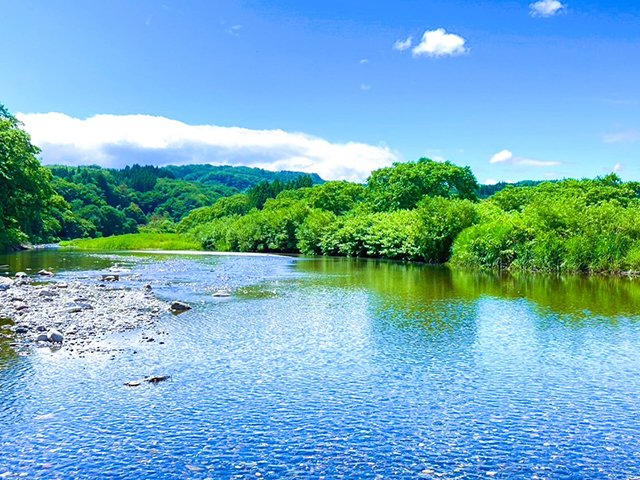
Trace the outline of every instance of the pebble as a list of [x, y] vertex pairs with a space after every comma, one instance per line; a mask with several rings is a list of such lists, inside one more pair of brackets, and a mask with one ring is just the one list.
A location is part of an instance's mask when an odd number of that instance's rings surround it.
[[[0, 329], [17, 330], [21, 343], [50, 342], [46, 331], [56, 330], [60, 337], [54, 336], [55, 339], [63, 338], [65, 342], [64, 350], [69, 348], [67, 336], [71, 335], [75, 342], [85, 342], [100, 339], [106, 335], [141, 328], [153, 328], [159, 317], [151, 312], [166, 311], [168, 304], [156, 298], [152, 293], [138, 289], [125, 289], [109, 285], [88, 283], [77, 281], [66, 283], [49, 284], [45, 286], [28, 284], [6, 278], [3, 282], [9, 289], [0, 292], [0, 318], [7, 318], [15, 322], [19, 319], [19, 326], [1, 325]], [[18, 280], [25, 278], [18, 274]]]

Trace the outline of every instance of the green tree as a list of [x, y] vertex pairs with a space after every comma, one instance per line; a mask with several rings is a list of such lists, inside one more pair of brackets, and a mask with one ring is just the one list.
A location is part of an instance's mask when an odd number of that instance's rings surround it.
[[373, 204], [377, 211], [390, 211], [415, 208], [420, 200], [426, 196], [434, 197], [455, 198], [477, 200], [478, 182], [469, 167], [459, 167], [448, 162], [441, 163], [425, 158], [420, 158], [417, 162], [401, 163], [394, 163], [392, 167], [387, 167], [374, 171], [368, 179], [367, 187], [371, 194]]
[[4, 250], [34, 238], [39, 239], [44, 230], [43, 213], [47, 200], [52, 196], [53, 191], [49, 183], [50, 173], [42, 167], [40, 162], [36, 156], [40, 151], [36, 146], [32, 145], [29, 135], [22, 129], [22, 124], [0, 103], [0, 189], [3, 199], [0, 203], [0, 249]]

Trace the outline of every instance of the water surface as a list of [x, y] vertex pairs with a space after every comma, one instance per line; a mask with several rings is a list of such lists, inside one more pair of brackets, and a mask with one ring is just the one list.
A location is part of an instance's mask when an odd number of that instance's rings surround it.
[[[349, 259], [118, 254], [92, 254], [60, 251], [24, 253], [0, 258], [13, 270], [52, 268], [63, 278], [96, 279], [100, 271], [116, 263], [133, 268], [141, 280], [123, 283], [135, 289], [150, 281], [162, 298], [186, 300], [196, 307], [184, 315], [162, 317], [155, 331], [135, 332], [108, 339], [123, 350], [116, 355], [71, 356], [66, 352], [41, 349], [29, 357], [18, 357], [4, 340], [0, 347], [0, 474], [48, 478], [462, 478], [633, 478], [640, 469], [639, 431], [640, 413], [640, 293], [638, 281], [628, 279], [533, 276], [511, 277], [419, 265]], [[172, 375], [172, 381], [128, 389], [122, 383], [152, 374]], [[146, 334], [161, 338], [166, 344], [140, 342]], [[231, 298], [212, 297], [222, 287], [234, 292]]]

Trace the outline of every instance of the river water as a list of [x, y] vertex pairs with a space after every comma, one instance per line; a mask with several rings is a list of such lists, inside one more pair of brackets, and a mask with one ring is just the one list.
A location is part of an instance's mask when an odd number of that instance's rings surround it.
[[[150, 281], [160, 298], [190, 302], [194, 309], [178, 316], [163, 315], [155, 331], [132, 332], [107, 339], [121, 350], [114, 355], [98, 353], [82, 357], [41, 347], [28, 357], [18, 356], [4, 339], [0, 345], [0, 477], [57, 478], [313, 478], [468, 478], [631, 479], [640, 473], [640, 282], [632, 279], [532, 276], [517, 277], [367, 260], [265, 256], [209, 256], [91, 253], [41, 250], [0, 257], [0, 264], [10, 264], [10, 271], [49, 268], [59, 273], [58, 278], [95, 280], [100, 271], [116, 263], [140, 274], [140, 282], [120, 282], [135, 289]], [[154, 374], [171, 376], [171, 381], [131, 388], [122, 384]], [[222, 287], [233, 291], [231, 298], [217, 298], [212, 294]], [[151, 335], [165, 342], [146, 343], [141, 337]]]

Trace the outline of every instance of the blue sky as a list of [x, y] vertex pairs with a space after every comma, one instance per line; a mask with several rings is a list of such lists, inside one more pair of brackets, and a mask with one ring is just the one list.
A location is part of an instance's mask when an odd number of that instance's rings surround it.
[[527, 1], [408, 1], [378, 2], [324, 0], [320, 2], [246, 0], [237, 2], [152, 0], [83, 2], [58, 0], [9, 2], [0, 0], [3, 23], [0, 36], [0, 101], [20, 117], [42, 151], [43, 162], [92, 163], [115, 167], [128, 163], [221, 163], [315, 171], [327, 178], [365, 179], [369, 171], [397, 160], [414, 160], [423, 156], [471, 166], [479, 181], [595, 176], [617, 171], [624, 180], [640, 180], [640, 5], [631, 2]]

